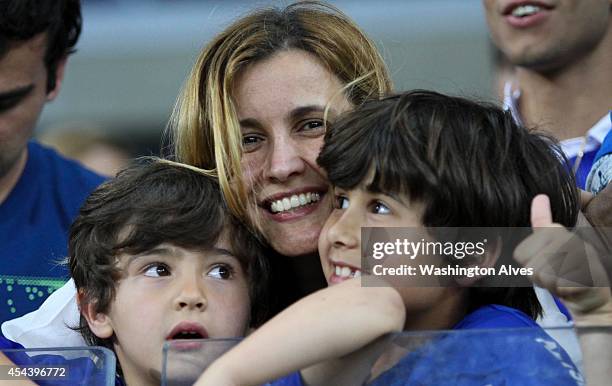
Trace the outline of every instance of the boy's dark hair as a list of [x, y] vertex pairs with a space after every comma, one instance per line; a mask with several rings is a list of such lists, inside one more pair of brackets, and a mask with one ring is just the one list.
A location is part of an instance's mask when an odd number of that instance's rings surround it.
[[[364, 181], [369, 172], [373, 172], [373, 180], [366, 189], [376, 192], [407, 195], [410, 200], [424, 204], [423, 225], [427, 227], [529, 227], [531, 200], [538, 194], [543, 193], [549, 195], [554, 221], [569, 227], [574, 226], [578, 213], [578, 195], [574, 179], [569, 171], [565, 157], [552, 138], [533, 133], [515, 123], [511, 115], [494, 105], [422, 90], [416, 90], [369, 102], [342, 118], [330, 127], [325, 137], [325, 144], [317, 161], [327, 172], [331, 184], [346, 189], [352, 189]], [[520, 309], [535, 319], [542, 311], [532, 287], [520, 288], [471, 288], [469, 310], [487, 304], [496, 303]]]
[[47, 45], [45, 57], [45, 63], [47, 70], [47, 92], [54, 90], [56, 86], [56, 74], [58, 62], [65, 56], [73, 52], [81, 31], [82, 24], [80, 0], [0, 0], [0, 59], [7, 52], [10, 42], [28, 40], [42, 32], [47, 32]]
[[[101, 185], [86, 200], [70, 230], [69, 243], [69, 260], [70, 272], [82, 301], [87, 304], [94, 304], [97, 312], [107, 312], [115, 296], [117, 283], [123, 275], [117, 264], [117, 257], [120, 253], [139, 254], [165, 242], [184, 248], [200, 250], [213, 247], [224, 229], [229, 232], [232, 252], [238, 258], [249, 279], [251, 303], [251, 325], [257, 325], [263, 322], [266, 315], [266, 288], [268, 272], [261, 245], [241, 223], [230, 215], [221, 196], [217, 180], [187, 167], [163, 161], [150, 161], [146, 163], [135, 164], [123, 170], [113, 179]], [[79, 328], [87, 343], [112, 348], [112, 339], [100, 339], [91, 332], [85, 319], [81, 314]]]

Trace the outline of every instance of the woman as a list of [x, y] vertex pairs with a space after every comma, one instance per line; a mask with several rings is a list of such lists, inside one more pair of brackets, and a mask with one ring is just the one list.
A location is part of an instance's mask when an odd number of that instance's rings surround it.
[[331, 208], [326, 177], [315, 161], [323, 142], [326, 121], [370, 98], [388, 93], [391, 89], [391, 81], [384, 63], [374, 44], [348, 17], [332, 6], [320, 2], [306, 1], [290, 5], [283, 9], [262, 9], [238, 20], [213, 39], [199, 56], [179, 98], [171, 121], [176, 157], [179, 161], [217, 172], [226, 200], [234, 213], [254, 224], [274, 251], [283, 256], [271, 257], [274, 278], [279, 280], [271, 286], [282, 290], [280, 307], [325, 285], [317, 253], [317, 238]]

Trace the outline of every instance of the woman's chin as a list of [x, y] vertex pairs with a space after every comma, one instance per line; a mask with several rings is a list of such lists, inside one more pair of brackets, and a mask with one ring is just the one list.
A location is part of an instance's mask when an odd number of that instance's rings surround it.
[[266, 239], [272, 248], [281, 255], [294, 257], [313, 254], [317, 253], [318, 240], [318, 236], [321, 230], [320, 225], [314, 229], [305, 229], [301, 230], [280, 225], [275, 227], [267, 227], [264, 233]]

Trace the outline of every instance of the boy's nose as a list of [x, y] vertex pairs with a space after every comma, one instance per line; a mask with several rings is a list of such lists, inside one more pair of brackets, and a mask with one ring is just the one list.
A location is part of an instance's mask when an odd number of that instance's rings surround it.
[[328, 221], [333, 222], [328, 229], [327, 234], [328, 241], [334, 248], [346, 248], [351, 249], [360, 247], [360, 228], [359, 224], [361, 224], [349, 211], [345, 211], [335, 218], [333, 218], [333, 214]]
[[183, 279], [179, 291], [175, 299], [175, 308], [178, 310], [188, 309], [189, 310], [205, 310], [207, 303], [203, 286], [203, 278], [192, 277]]

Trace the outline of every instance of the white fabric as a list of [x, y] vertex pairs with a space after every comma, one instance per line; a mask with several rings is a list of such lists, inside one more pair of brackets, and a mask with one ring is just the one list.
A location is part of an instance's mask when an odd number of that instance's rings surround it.
[[8, 339], [18, 343], [27, 348], [64, 347], [72, 347], [87, 346], [80, 333], [70, 328], [79, 326], [79, 313], [76, 298], [76, 289], [72, 278], [63, 286], [50, 295], [38, 309], [23, 316], [3, 323], [1, 327], [3, 335]]
[[548, 290], [534, 286], [535, 291], [539, 301], [543, 309], [543, 315], [535, 321], [542, 327], [545, 328], [547, 333], [563, 347], [577, 367], [582, 371], [583, 367], [582, 355], [577, 336], [574, 330], [568, 330], [568, 327], [573, 326], [573, 323], [568, 321], [566, 316], [560, 311], [552, 295]]

